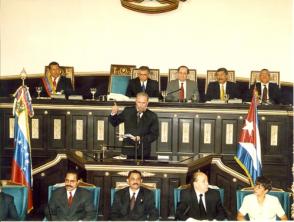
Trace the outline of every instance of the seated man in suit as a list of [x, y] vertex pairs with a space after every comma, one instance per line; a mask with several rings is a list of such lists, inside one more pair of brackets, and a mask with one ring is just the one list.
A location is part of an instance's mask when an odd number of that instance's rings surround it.
[[76, 221], [83, 220], [88, 221], [92, 221], [96, 220], [96, 212], [93, 203], [93, 199], [90, 191], [82, 188], [78, 187], [78, 173], [74, 171], [70, 170], [66, 173], [65, 182], [65, 187], [61, 187], [54, 190], [50, 199], [48, 206], [45, 210], [46, 219], [51, 220]]
[[127, 182], [129, 186], [116, 192], [113, 204], [111, 209], [110, 220], [129, 221], [147, 221], [145, 220], [153, 221], [158, 219], [159, 215], [158, 211], [155, 206], [154, 195], [152, 191], [141, 186], [142, 182], [142, 176], [140, 171], [134, 170], [128, 173]]
[[19, 220], [19, 217], [17, 212], [16, 207], [14, 203], [14, 197], [10, 195], [3, 192], [1, 188], [2, 186], [2, 181], [0, 181], [0, 221], [4, 221], [11, 220], [15, 221]]
[[215, 99], [225, 100], [226, 94], [230, 100], [231, 99], [240, 98], [240, 94], [238, 89], [236, 83], [228, 81], [228, 73], [227, 69], [223, 68], [219, 68], [216, 72], [215, 76], [216, 75], [217, 80], [218, 81], [210, 82], [207, 89], [206, 97], [206, 101], [209, 101]]
[[149, 78], [150, 71], [149, 67], [145, 66], [142, 66], [139, 68], [139, 72], [138, 77], [129, 81], [126, 93], [126, 96], [131, 97], [135, 97], [139, 92], [143, 92], [147, 93], [149, 97], [155, 97], [159, 98], [160, 96], [159, 90], [159, 86], [158, 82]]
[[220, 195], [218, 190], [208, 188], [208, 179], [206, 175], [202, 172], [197, 172], [193, 174], [193, 178], [192, 187], [185, 189], [181, 191], [180, 200], [177, 208], [176, 215], [176, 219], [181, 220], [186, 220], [189, 218], [200, 220], [222, 220], [226, 219], [226, 214], [224, 209], [222, 205]]
[[257, 221], [275, 221], [277, 216], [282, 220], [287, 220], [287, 217], [277, 197], [273, 196], [267, 194], [272, 188], [270, 180], [265, 177], [261, 176], [256, 179], [256, 183], [254, 187], [254, 193], [249, 195], [245, 196], [241, 207], [238, 212], [237, 216], [237, 220], [244, 220], [247, 213], [250, 220]]
[[136, 97], [136, 105], [131, 107], [127, 107], [118, 115], [118, 107], [115, 102], [115, 104], [112, 108], [112, 112], [109, 118], [109, 122], [115, 127], [124, 121], [125, 127], [125, 135], [129, 134], [129, 137], [124, 138], [123, 143], [124, 146], [132, 146], [129, 148], [123, 148], [121, 152], [129, 157], [127, 158], [135, 158], [135, 147], [137, 144], [138, 148], [137, 153], [140, 158], [143, 148], [143, 152], [144, 158], [149, 158], [151, 151], [151, 143], [156, 140], [159, 134], [158, 118], [156, 114], [148, 109], [148, 104], [149, 96], [144, 92], [139, 92]]
[[[281, 102], [281, 95], [279, 87], [276, 83], [270, 83], [270, 74], [269, 70], [265, 69], [262, 69], [260, 72], [259, 76], [260, 78], [260, 82], [258, 83], [256, 83], [256, 89], [260, 98], [261, 102], [264, 103], [280, 104]], [[251, 101], [253, 91], [255, 87], [254, 83], [250, 88], [250, 93], [249, 93], [247, 101]]]
[[67, 96], [71, 95], [73, 91], [73, 88], [70, 79], [65, 77], [61, 75], [61, 70], [59, 64], [56, 62], [52, 62], [48, 65], [49, 69], [49, 74], [42, 78], [43, 85], [45, 90], [42, 91], [41, 96], [46, 96], [50, 97], [53, 94], [64, 94]]
[[189, 68], [185, 66], [180, 66], [177, 71], [177, 76], [178, 74], [177, 80], [173, 80], [168, 83], [167, 86], [167, 91], [166, 89], [167, 94], [166, 101], [179, 102], [177, 101], [183, 102], [189, 100], [199, 101], [199, 93], [197, 85], [197, 83], [191, 80], [187, 79], [187, 77], [189, 73]]

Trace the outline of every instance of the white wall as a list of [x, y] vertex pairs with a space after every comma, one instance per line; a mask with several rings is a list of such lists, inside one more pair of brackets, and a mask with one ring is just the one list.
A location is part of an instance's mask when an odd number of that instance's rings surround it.
[[294, 78], [292, 65], [293, 57], [291, 53], [293, 49], [292, 18], [292, 0], [189, 0], [182, 2], [177, 10], [162, 14], [152, 15], [134, 12], [121, 7], [120, 0], [0, 0], [1, 45], [0, 64], [0, 76], [14, 75], [19, 73], [24, 66], [29, 74], [42, 73], [46, 64], [53, 60], [58, 62], [62, 65], [73, 65], [76, 72], [85, 72], [108, 71], [111, 63], [116, 64], [123, 64], [148, 65], [155, 68], [160, 68], [162, 73], [167, 73], [168, 69], [184, 64], [204, 74], [207, 69], [215, 69], [223, 66], [235, 70], [238, 77], [248, 77], [251, 70], [257, 70], [264, 68], [281, 71], [281, 80], [293, 82]]

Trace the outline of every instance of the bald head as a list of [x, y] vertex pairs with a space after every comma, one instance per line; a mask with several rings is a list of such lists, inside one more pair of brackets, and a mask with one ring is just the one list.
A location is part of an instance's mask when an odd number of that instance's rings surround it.
[[202, 172], [197, 172], [193, 174], [193, 185], [195, 190], [200, 193], [204, 193], [207, 192], [208, 188], [208, 178], [206, 174]]

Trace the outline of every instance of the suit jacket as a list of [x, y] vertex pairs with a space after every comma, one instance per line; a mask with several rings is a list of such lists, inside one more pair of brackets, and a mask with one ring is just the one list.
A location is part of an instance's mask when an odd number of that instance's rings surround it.
[[[158, 118], [156, 114], [148, 109], [145, 111], [140, 119], [139, 123], [137, 123], [137, 111], [135, 106], [131, 107], [126, 107], [120, 114], [112, 116], [110, 114], [109, 119], [110, 123], [115, 127], [124, 121], [125, 127], [125, 134], [131, 134], [134, 136], [140, 136], [141, 140], [139, 146], [138, 152], [137, 153], [140, 158], [142, 150], [143, 147], [144, 155], [145, 159], [149, 157], [151, 152], [151, 143], [156, 140], [159, 134]], [[134, 157], [135, 153], [134, 148], [125, 148], [121, 150], [123, 154], [128, 155], [128, 157]], [[128, 138], [123, 139], [123, 145], [135, 146], [135, 142]]]
[[54, 220], [73, 221], [84, 220], [91, 221], [96, 220], [96, 211], [93, 204], [93, 199], [90, 191], [82, 188], [77, 188], [73, 199], [71, 207], [69, 207], [68, 202], [67, 195], [65, 187], [61, 187], [54, 190], [50, 199], [48, 206], [45, 210], [45, 215], [48, 220]]
[[[206, 101], [209, 101], [215, 99], [220, 99], [220, 85], [218, 81], [214, 81], [216, 82], [210, 82], [207, 89], [206, 97]], [[240, 94], [238, 88], [237, 89], [237, 84], [233, 82], [227, 81], [226, 85], [226, 89], [225, 90], [226, 94], [228, 94], [230, 99], [239, 98], [240, 98]]]
[[[176, 219], [184, 221], [190, 217], [196, 219], [200, 219], [199, 204], [198, 205], [199, 199], [198, 201], [197, 196], [193, 186], [191, 188], [185, 189], [181, 191], [180, 202], [178, 205], [176, 212]], [[209, 188], [205, 195], [206, 210], [207, 218], [205, 219], [212, 220], [214, 219], [219, 220], [223, 220], [226, 218], [226, 214], [221, 202], [220, 195], [218, 190], [210, 189]]]
[[[271, 103], [276, 104], [280, 104], [281, 102], [281, 93], [278, 85], [274, 83], [269, 83], [269, 99]], [[250, 91], [248, 96], [247, 94], [247, 101], [251, 101], [252, 96], [254, 87], [254, 84], [250, 86]], [[256, 83], [256, 88], [258, 92], [258, 95], [261, 95], [261, 83], [259, 82], [260, 83]]]
[[0, 204], [1, 202], [0, 211], [0, 221], [12, 220], [15, 221], [19, 220], [19, 218], [14, 202], [14, 197], [10, 195], [3, 192], [0, 192]]
[[[167, 85], [167, 94], [166, 101], [179, 101], [179, 91], [176, 91], [180, 89], [179, 84], [179, 80], [171, 80]], [[194, 81], [186, 79], [186, 98], [184, 99], [191, 100], [193, 95], [194, 93], [196, 96], [196, 101], [199, 101], [199, 93], [197, 83]], [[177, 92], [174, 92], [175, 91]]]
[[135, 204], [134, 209], [130, 212], [130, 200], [129, 187], [120, 190], [116, 192], [111, 210], [110, 219], [115, 220], [123, 221], [121, 220], [135, 221], [139, 221], [148, 220], [153, 221], [158, 219], [159, 215], [158, 211], [155, 206], [154, 194], [151, 190], [141, 187], [140, 188]]
[[[137, 93], [142, 92], [141, 83], [139, 78], [138, 77], [134, 79], [132, 79], [130, 80], [127, 88], [126, 95], [130, 97], [136, 97]], [[159, 89], [159, 85], [157, 81], [147, 78], [147, 83], [145, 91], [148, 95], [150, 97], [155, 97], [159, 98], [160, 96]]]
[[[63, 89], [63, 92], [67, 97], [73, 93], [73, 87], [71, 83], [71, 81], [70, 79], [65, 77], [66, 76], [60, 76], [60, 78], [57, 84], [56, 91], [57, 92], [61, 92]], [[42, 97], [48, 97], [48, 95], [46, 91], [45, 87], [42, 80], [43, 88], [41, 94]], [[35, 94], [36, 95], [37, 95], [36, 91]]]

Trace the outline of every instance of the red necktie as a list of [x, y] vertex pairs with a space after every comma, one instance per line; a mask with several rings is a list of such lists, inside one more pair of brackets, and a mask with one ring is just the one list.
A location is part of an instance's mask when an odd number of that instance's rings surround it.
[[68, 204], [70, 208], [71, 204], [72, 206], [72, 201], [73, 197], [71, 192], [69, 192]]
[[179, 101], [182, 102], [184, 101], [184, 88], [183, 83], [182, 81], [180, 90], [179, 95]]
[[54, 78], [53, 82], [53, 86], [55, 90], [56, 88], [57, 83], [56, 85], [56, 79], [58, 78]]

